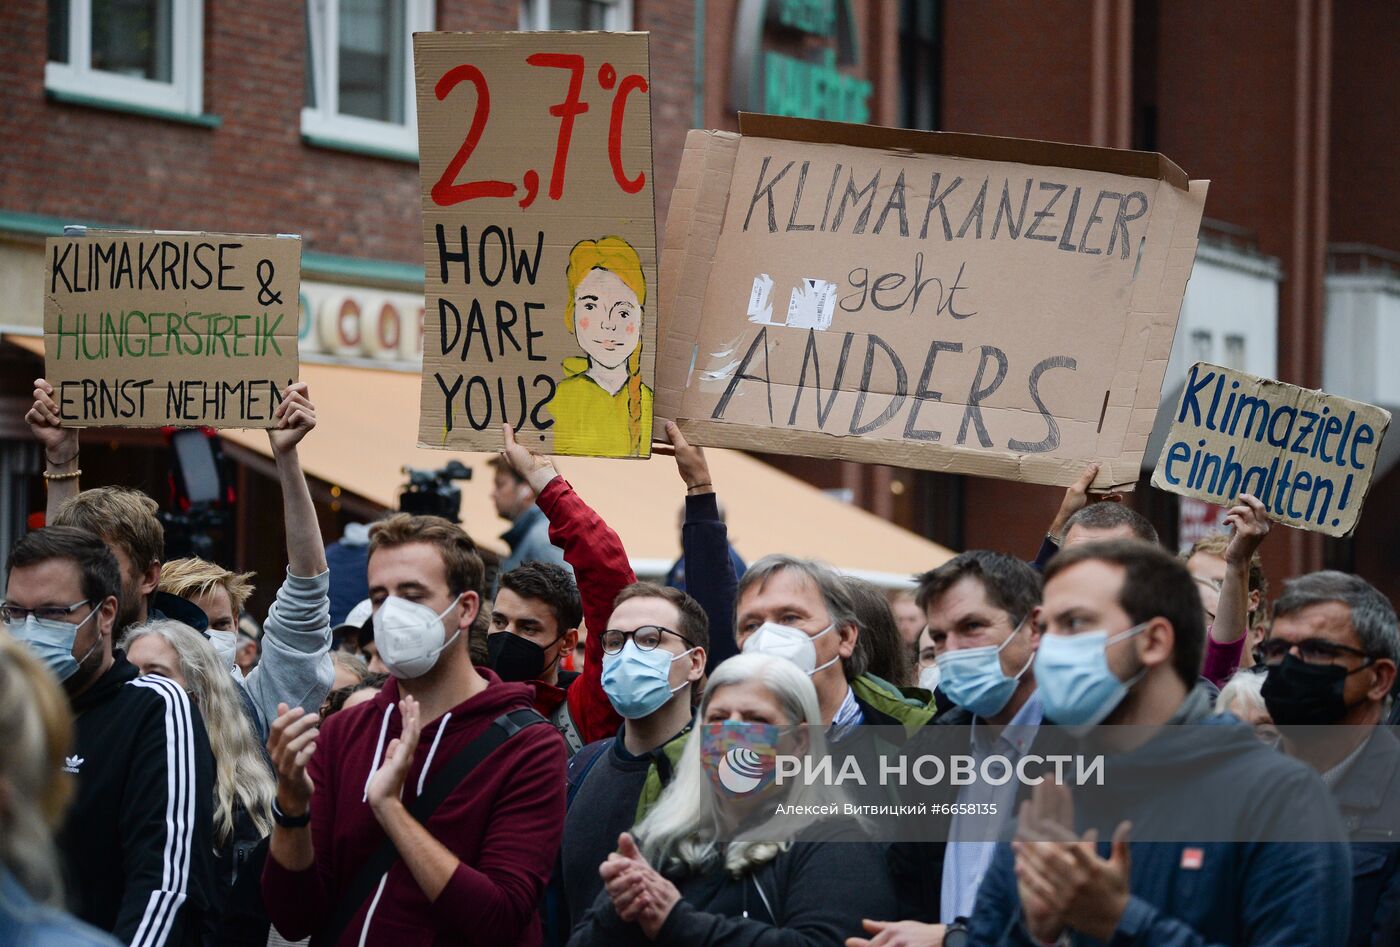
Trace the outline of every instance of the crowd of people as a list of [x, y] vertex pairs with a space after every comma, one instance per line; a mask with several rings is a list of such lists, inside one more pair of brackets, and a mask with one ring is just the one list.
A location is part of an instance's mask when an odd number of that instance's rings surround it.
[[[289, 387], [268, 436], [283, 496], [287, 568], [256, 638], [245, 632], [255, 577], [203, 559], [166, 560], [156, 501], [125, 486], [80, 487], [78, 432], [60, 427], [51, 387], [39, 379], [27, 421], [45, 453], [47, 520], [7, 550], [0, 657], [0, 944], [387, 944], [960, 947], [964, 945], [1392, 945], [1400, 942], [1400, 743], [1388, 728], [1400, 661], [1400, 631], [1392, 603], [1357, 575], [1328, 571], [1286, 578], [1275, 601], [1258, 556], [1270, 524], [1257, 498], [1241, 495], [1221, 531], [1177, 556], [1121, 498], [1093, 495], [1094, 465], [1069, 490], [1034, 560], [1003, 550], [969, 550], [932, 569], [911, 562], [912, 588], [896, 596], [780, 547], [745, 567], [732, 548], [705, 453], [666, 426], [684, 494], [681, 558], [664, 585], [637, 580], [621, 539], [545, 458], [518, 444], [507, 426], [492, 491], [511, 552], [496, 569], [465, 528], [436, 516], [388, 514], [328, 558], [297, 449], [317, 421], [306, 385]], [[737, 747], [759, 760], [842, 751], [874, 755], [926, 733], [949, 734], [974, 758], [1027, 762], [1052, 741], [1121, 733], [1109, 776], [1131, 786], [1116, 825], [1087, 827], [1071, 789], [1052, 780], [980, 782], [939, 790], [952, 811], [938, 840], [873, 839], [838, 787], [818, 780], [736, 791], [723, 777]], [[1188, 834], [1192, 809], [1241, 827], [1239, 837], [1154, 841], [1139, 829], [1168, 818]], [[331, 573], [357, 567], [368, 599], [332, 605]], [[1317, 839], [1279, 843], [1257, 827], [1283, 822], [1321, 827]], [[780, 820], [776, 803], [830, 817]], [[1163, 726], [1202, 737], [1185, 742], [1150, 735]], [[998, 833], [962, 813], [996, 811]], [[912, 803], [925, 786], [891, 790]]]

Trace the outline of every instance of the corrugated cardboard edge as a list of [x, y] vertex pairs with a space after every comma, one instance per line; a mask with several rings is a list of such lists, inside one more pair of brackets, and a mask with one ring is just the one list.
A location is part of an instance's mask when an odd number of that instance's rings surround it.
[[1199, 228], [1209, 181], [1192, 181], [1189, 193], [1174, 191], [1165, 182], [1159, 183], [1152, 199], [1155, 207], [1146, 243], [1167, 242], [1166, 256], [1144, 266], [1135, 276], [1130, 307], [1119, 349], [1119, 360], [1110, 386], [1096, 452], [1102, 465], [1094, 486], [1099, 489], [1117, 489], [1140, 478], [1142, 460], [1155, 420], [1165, 375], [1179, 321], [1180, 309], [1193, 266]]
[[[1311, 389], [1204, 362], [1194, 364], [1252, 379], [1259, 383], [1261, 392], [1270, 389], [1287, 389], [1293, 394], [1289, 404], [1296, 409], [1305, 397], [1317, 396], [1376, 412], [1385, 419], [1376, 431], [1375, 454], [1377, 458], [1392, 420], [1392, 413], [1382, 407], [1327, 393], [1319, 389]], [[1320, 533], [1337, 538], [1345, 538], [1353, 533], [1360, 521], [1360, 515], [1375, 479], [1374, 474], [1358, 491], [1353, 509], [1355, 513], [1349, 526], [1333, 528], [1327, 526], [1311, 527], [1270, 516], [1275, 522], [1301, 530]], [[1164, 449], [1151, 478], [1151, 485], [1163, 491], [1216, 503], [1217, 496], [1204, 491], [1184, 490], [1167, 482], [1164, 471], [1167, 453]], [[1187, 394], [1184, 390], [1172, 415], [1173, 420], [1181, 414], [1181, 406]]]
[[[989, 455], [980, 449], [946, 445], [942, 451], [930, 453], [925, 445], [893, 440], [874, 440], [795, 430], [786, 430], [702, 419], [678, 421], [682, 433], [693, 442], [711, 446], [831, 459], [848, 460], [941, 472], [957, 473], [1039, 484], [1062, 486], [1073, 482], [1083, 473], [1083, 460], [1071, 458], [1054, 459], [1023, 455], [1017, 457]], [[1132, 489], [1132, 482], [1120, 489]]]
[[1028, 139], [1005, 138], [962, 133], [917, 131], [880, 126], [862, 125], [741, 112], [739, 116], [740, 134], [746, 137], [758, 137], [952, 156], [962, 158], [1080, 169], [1164, 181], [1179, 190], [1187, 190], [1190, 183], [1186, 174], [1178, 165], [1159, 153], [1123, 150]]
[[655, 437], [665, 440], [665, 421], [678, 417], [700, 326], [703, 305], [729, 199], [729, 190], [741, 136], [732, 132], [692, 130], [688, 134], [662, 242], [661, 265], [661, 305], [667, 316], [660, 328], [653, 413]]

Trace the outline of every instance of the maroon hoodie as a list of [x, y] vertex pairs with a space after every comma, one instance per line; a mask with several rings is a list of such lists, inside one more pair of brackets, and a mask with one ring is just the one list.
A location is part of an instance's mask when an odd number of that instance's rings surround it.
[[[337, 945], [386, 944], [401, 947], [441, 944], [538, 945], [541, 937], [537, 904], [551, 873], [560, 844], [565, 806], [565, 758], [562, 738], [552, 726], [532, 726], [516, 734], [481, 763], [437, 809], [425, 825], [461, 862], [440, 897], [430, 903], [402, 859], [398, 860], [341, 933]], [[370, 777], [382, 764], [384, 751], [401, 732], [398, 683], [391, 678], [373, 701], [339, 712], [326, 722], [307, 770], [315, 785], [311, 811], [315, 867], [299, 872], [288, 871], [269, 856], [263, 875], [263, 895], [269, 915], [283, 937], [293, 941], [318, 932], [333, 913], [338, 896], [386, 838], [364, 795]], [[500, 714], [532, 706], [533, 688], [528, 684], [502, 683], [490, 670], [478, 669], [490, 686], [424, 727], [401, 797], [408, 806], [445, 763], [484, 732]]]

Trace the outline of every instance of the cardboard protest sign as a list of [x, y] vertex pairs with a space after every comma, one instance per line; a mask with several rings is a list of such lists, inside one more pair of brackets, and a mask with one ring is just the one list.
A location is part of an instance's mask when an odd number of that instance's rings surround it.
[[458, 450], [500, 449], [502, 423], [512, 423], [522, 444], [548, 453], [643, 458], [650, 454], [658, 318], [656, 241], [653, 205], [648, 50], [646, 33], [428, 33], [414, 35], [426, 271], [419, 445]]
[[1253, 494], [1263, 503], [1272, 519], [1288, 525], [1333, 536], [1348, 536], [1355, 528], [1391, 415], [1385, 409], [1206, 363], [1196, 363], [1191, 369], [1151, 484], [1157, 488], [1224, 506], [1232, 506], [1241, 493]]
[[657, 418], [675, 418], [692, 443], [856, 460], [1053, 484], [1071, 484], [1089, 460], [1102, 462], [1097, 487], [1129, 487], [1137, 480], [1193, 259], [1206, 189], [1160, 155], [986, 137], [915, 132], [744, 114], [741, 133], [691, 132], [668, 220], [664, 309], [687, 317], [668, 321], [658, 368]]
[[46, 378], [53, 386], [64, 426], [273, 428], [282, 390], [297, 379], [301, 241], [299, 237], [197, 233], [88, 231], [85, 235], [47, 239], [44, 318]]

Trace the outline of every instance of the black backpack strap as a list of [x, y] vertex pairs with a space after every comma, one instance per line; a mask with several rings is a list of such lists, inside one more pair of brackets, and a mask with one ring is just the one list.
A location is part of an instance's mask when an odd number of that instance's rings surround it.
[[[523, 708], [500, 715], [485, 732], [452, 757], [426, 785], [422, 793], [408, 806], [408, 812], [421, 824], [425, 825], [436, 809], [462, 782], [471, 771], [514, 735], [527, 727], [549, 723], [533, 709]], [[334, 944], [382, 878], [400, 857], [392, 841], [387, 836], [381, 845], [356, 873], [338, 901], [327, 926], [323, 928], [320, 938], [325, 944]]]
[[617, 737], [606, 737], [588, 744], [569, 759], [569, 767], [565, 772], [565, 779], [568, 784], [568, 789], [564, 804], [566, 810], [574, 805], [574, 798], [582, 787], [584, 778], [593, 769], [593, 765], [603, 758], [603, 754], [612, 749], [613, 743], [617, 741]]

